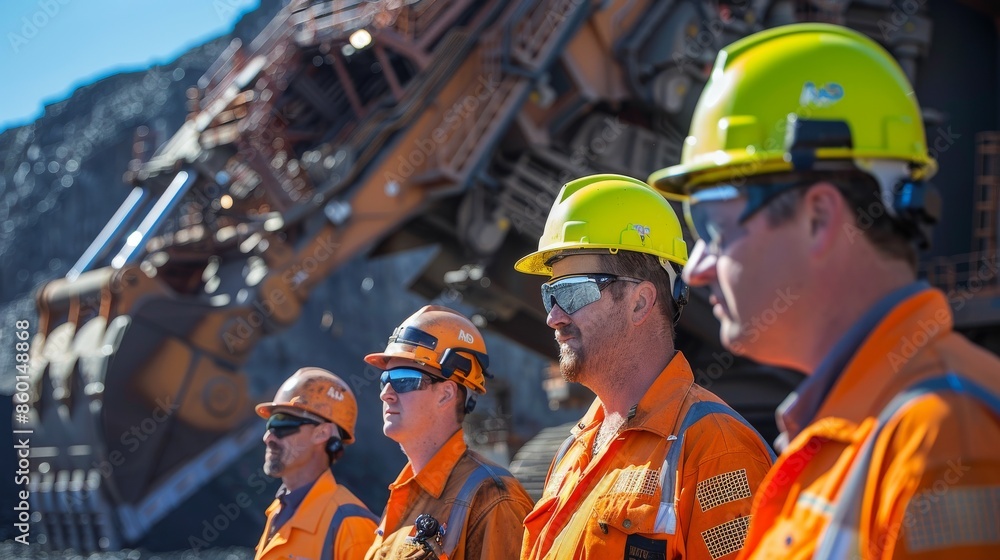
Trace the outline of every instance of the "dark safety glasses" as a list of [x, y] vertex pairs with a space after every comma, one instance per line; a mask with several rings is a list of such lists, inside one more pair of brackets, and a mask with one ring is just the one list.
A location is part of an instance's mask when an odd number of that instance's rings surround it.
[[272, 431], [277, 438], [282, 439], [290, 435], [297, 433], [303, 425], [318, 425], [319, 422], [285, 413], [274, 413], [266, 420], [266, 430]]
[[690, 230], [696, 240], [701, 240], [706, 244], [705, 253], [713, 255], [718, 255], [730, 243], [742, 237], [746, 232], [742, 225], [748, 201], [740, 189], [730, 186], [723, 186], [696, 192], [684, 204], [684, 214]]
[[381, 374], [380, 381], [380, 389], [384, 389], [387, 384], [391, 385], [395, 393], [402, 394], [423, 389], [433, 384], [444, 380], [429, 375], [423, 371], [411, 368], [401, 367], [386, 371]]
[[747, 234], [743, 224], [760, 210], [764, 208], [779, 195], [792, 189], [808, 187], [816, 181], [797, 177], [792, 180], [738, 186], [722, 185], [695, 191], [683, 204], [686, 221], [694, 237], [704, 241], [707, 254], [719, 255], [726, 246]]
[[572, 314], [584, 307], [599, 300], [602, 292], [605, 287], [616, 281], [624, 281], [636, 283], [643, 282], [639, 279], [609, 274], [596, 273], [592, 274], [583, 274], [560, 277], [542, 285], [541, 289], [543, 304], [547, 313], [557, 304], [566, 314]]

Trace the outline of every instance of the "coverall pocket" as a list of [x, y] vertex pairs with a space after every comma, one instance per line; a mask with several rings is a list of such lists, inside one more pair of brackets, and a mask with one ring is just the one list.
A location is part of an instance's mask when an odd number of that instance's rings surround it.
[[552, 496], [538, 503], [534, 509], [527, 515], [523, 522], [526, 534], [531, 537], [532, 542], [538, 536], [549, 521], [554, 511], [558, 500], [558, 496]]
[[625, 560], [662, 560], [666, 559], [667, 541], [653, 538], [654, 528], [659, 501], [654, 501], [655, 496], [641, 495], [626, 496], [619, 494], [602, 497], [597, 506], [597, 526], [607, 543], [611, 543], [611, 550], [623, 551], [623, 556], [614, 555]]
[[626, 534], [653, 533], [659, 503], [655, 496], [617, 493], [603, 496], [598, 500], [596, 510], [596, 520], [602, 532], [606, 534], [612, 529]]

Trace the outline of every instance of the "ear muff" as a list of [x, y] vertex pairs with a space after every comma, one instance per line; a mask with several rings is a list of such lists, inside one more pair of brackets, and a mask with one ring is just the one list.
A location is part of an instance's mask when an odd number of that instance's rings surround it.
[[336, 432], [327, 441], [325, 449], [328, 455], [331, 465], [337, 462], [343, 455], [345, 448], [342, 439], [344, 436], [343, 430], [335, 424], [332, 425]]
[[690, 287], [678, 275], [673, 286], [673, 294], [672, 294], [675, 306], [673, 321], [675, 325], [679, 322], [684, 306], [689, 302]]
[[473, 391], [468, 391], [468, 396], [466, 400], [465, 413], [468, 414], [472, 412], [475, 408], [477, 401], [476, 395]]
[[684, 307], [689, 301], [690, 287], [682, 280], [680, 267], [667, 259], [661, 258], [660, 264], [669, 276], [672, 291], [671, 295], [675, 306], [673, 317], [673, 325], [677, 325]]
[[326, 450], [329, 454], [333, 454], [344, 451], [344, 446], [342, 442], [338, 437], [332, 437], [327, 441]]
[[344, 452], [344, 446], [340, 438], [335, 436], [328, 439], [325, 449], [329, 459], [330, 465], [335, 464], [342, 456]]
[[893, 210], [898, 225], [910, 239], [914, 241], [919, 250], [929, 250], [933, 236], [933, 226], [939, 221], [942, 211], [942, 203], [939, 191], [932, 185], [925, 181], [916, 181], [907, 179], [899, 181], [892, 190]]

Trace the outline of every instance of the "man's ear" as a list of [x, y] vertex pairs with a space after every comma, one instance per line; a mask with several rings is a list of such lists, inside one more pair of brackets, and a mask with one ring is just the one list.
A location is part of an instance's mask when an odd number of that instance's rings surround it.
[[331, 423], [324, 423], [316, 426], [313, 431], [313, 435], [311, 439], [313, 443], [324, 443], [335, 434], [336, 427]]
[[849, 223], [853, 223], [853, 217], [842, 194], [833, 184], [823, 181], [807, 189], [803, 196], [802, 205], [809, 236], [811, 252], [815, 255], [820, 255], [829, 251], [837, 237]]
[[631, 295], [631, 319], [636, 326], [640, 325], [648, 319], [655, 308], [658, 295], [655, 287], [650, 281], [643, 281], [635, 287]]
[[457, 396], [458, 393], [456, 381], [449, 380], [442, 383], [437, 383], [442, 387], [439, 392], [438, 403], [440, 405], [444, 405], [453, 401]]

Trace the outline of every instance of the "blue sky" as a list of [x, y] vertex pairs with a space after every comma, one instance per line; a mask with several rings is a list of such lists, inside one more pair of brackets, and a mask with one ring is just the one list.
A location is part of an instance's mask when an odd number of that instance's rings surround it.
[[110, 74], [144, 68], [154, 64], [169, 62], [189, 48], [230, 31], [240, 15], [257, 6], [260, 0], [3, 0], [0, 4], [0, 30], [4, 39], [0, 49], [0, 131], [31, 122], [41, 115], [43, 106], [66, 98], [78, 87]]

